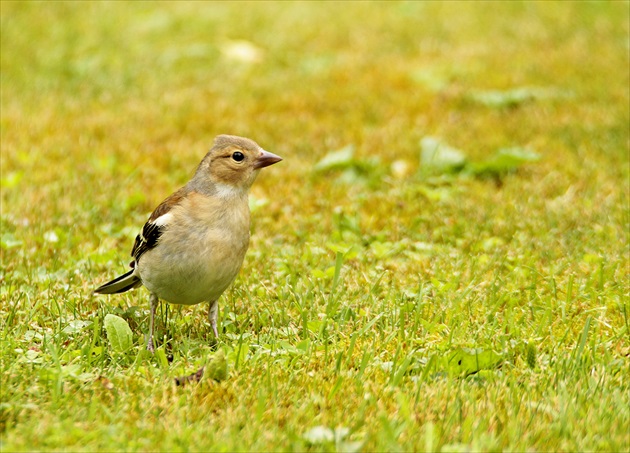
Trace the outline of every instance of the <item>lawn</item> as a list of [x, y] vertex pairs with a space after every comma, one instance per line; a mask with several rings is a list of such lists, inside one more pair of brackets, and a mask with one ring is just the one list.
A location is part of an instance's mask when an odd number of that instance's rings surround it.
[[[630, 447], [630, 185], [629, 2], [221, 2], [1, 2], [1, 354], [0, 451], [628, 451]], [[215, 341], [206, 314], [207, 306], [160, 306], [156, 355], [145, 350], [150, 295], [143, 288], [115, 296], [95, 296], [92, 289], [126, 271], [134, 238], [154, 207], [187, 181], [216, 136], [223, 133], [247, 136], [285, 160], [263, 171], [251, 191], [252, 241], [241, 273], [219, 302], [220, 337]], [[178, 386], [174, 380], [209, 364], [228, 365], [227, 377], [206, 373], [200, 381]], [[121, 347], [105, 316], [116, 315], [132, 330], [131, 347]]]

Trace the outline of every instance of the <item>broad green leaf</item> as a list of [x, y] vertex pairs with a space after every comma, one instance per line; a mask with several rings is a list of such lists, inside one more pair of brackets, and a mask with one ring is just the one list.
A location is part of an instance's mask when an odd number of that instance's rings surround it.
[[505, 174], [513, 171], [525, 164], [535, 162], [540, 160], [540, 155], [526, 148], [516, 147], [499, 149], [490, 159], [482, 162], [471, 164], [467, 167], [467, 171], [478, 176], [488, 176]]
[[481, 370], [486, 370], [493, 369], [500, 365], [503, 359], [502, 355], [498, 354], [491, 350], [485, 350], [481, 348], [472, 349], [466, 348], [460, 348], [451, 353], [448, 359], [448, 372], [452, 375], [469, 375], [477, 372]]
[[327, 242], [326, 245], [330, 250], [336, 253], [340, 253], [343, 255], [349, 252], [354, 246], [352, 245], [341, 242]]
[[79, 332], [83, 330], [84, 328], [89, 326], [93, 324], [92, 321], [76, 320], [74, 320], [69, 322], [67, 326], [62, 330], [63, 333], [68, 334], [74, 334]]
[[11, 233], [2, 233], [1, 237], [0, 238], [0, 243], [2, 247], [8, 249], [20, 246], [23, 244], [23, 241], [18, 239]]
[[398, 243], [374, 241], [370, 244], [370, 248], [376, 258], [381, 259], [394, 254], [399, 253], [405, 248], [405, 244], [398, 242]]
[[316, 333], [320, 331], [323, 323], [323, 321], [319, 320], [313, 320], [307, 322], [307, 329], [313, 333]]
[[466, 164], [466, 155], [460, 150], [450, 146], [436, 137], [432, 137], [428, 136], [423, 138], [420, 143], [421, 151], [421, 163], [425, 166], [445, 170], [459, 170]]
[[110, 314], [106, 314], [104, 321], [104, 324], [107, 334], [108, 339], [113, 349], [117, 352], [124, 352], [131, 348], [132, 344], [132, 332], [127, 322], [122, 318], [118, 316]]
[[310, 340], [308, 339], [306, 339], [301, 341], [296, 344], [296, 348], [300, 351], [304, 353], [308, 352], [308, 351], [310, 347]]
[[209, 362], [205, 365], [204, 375], [209, 378], [219, 382], [225, 380], [228, 374], [228, 365], [226, 355], [224, 349], [219, 349], [212, 357]]
[[352, 168], [355, 164], [354, 155], [355, 149], [353, 145], [350, 145], [338, 150], [330, 152], [319, 161], [314, 167], [316, 171], [323, 171], [343, 169]]

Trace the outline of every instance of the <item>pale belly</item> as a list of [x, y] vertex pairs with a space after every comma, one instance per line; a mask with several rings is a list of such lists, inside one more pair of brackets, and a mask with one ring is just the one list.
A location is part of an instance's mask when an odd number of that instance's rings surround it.
[[[236, 277], [241, 267], [248, 246], [249, 236], [228, 240], [217, 233], [210, 231], [204, 231], [191, 234], [190, 230], [184, 235], [169, 235], [167, 231], [160, 239], [158, 247], [148, 251], [140, 260], [138, 269], [144, 285], [161, 299], [174, 304], [190, 305], [205, 302], [216, 301]], [[191, 241], [199, 246], [190, 247]], [[178, 241], [172, 240], [177, 237]]]

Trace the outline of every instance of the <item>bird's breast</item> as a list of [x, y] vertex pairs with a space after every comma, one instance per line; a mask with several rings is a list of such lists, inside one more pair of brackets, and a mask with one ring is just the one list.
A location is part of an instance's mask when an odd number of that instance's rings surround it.
[[172, 220], [166, 227], [155, 248], [145, 253], [139, 261], [139, 271], [144, 284], [152, 292], [162, 299], [172, 303], [187, 305], [216, 300], [232, 282], [240, 270], [249, 242], [249, 211], [246, 198], [242, 203], [239, 199], [231, 203], [227, 203], [201, 196], [191, 196], [187, 202], [172, 210], [173, 215]]

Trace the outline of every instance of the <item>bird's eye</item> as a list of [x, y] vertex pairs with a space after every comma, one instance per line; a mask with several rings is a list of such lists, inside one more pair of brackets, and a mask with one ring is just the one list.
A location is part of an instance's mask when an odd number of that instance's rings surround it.
[[237, 151], [232, 154], [232, 159], [236, 161], [236, 162], [240, 162], [244, 160], [245, 157], [243, 153]]

